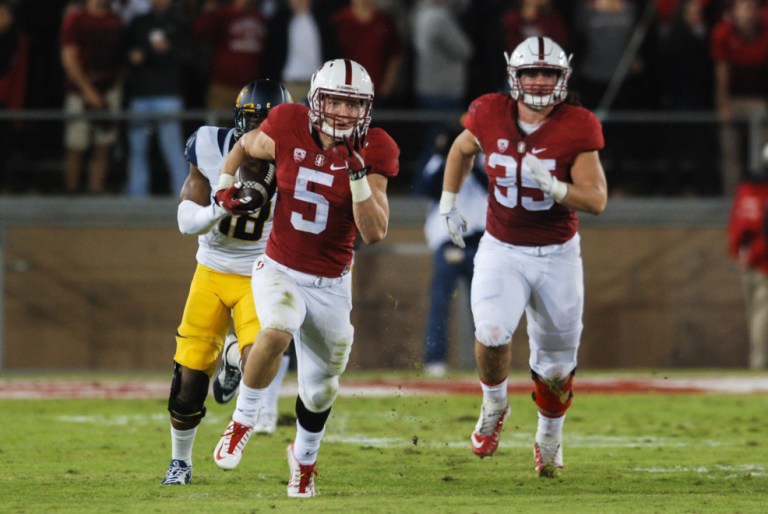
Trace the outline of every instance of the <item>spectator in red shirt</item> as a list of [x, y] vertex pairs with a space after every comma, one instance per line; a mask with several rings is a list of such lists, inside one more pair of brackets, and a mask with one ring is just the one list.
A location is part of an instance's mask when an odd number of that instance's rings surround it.
[[[29, 45], [28, 37], [18, 26], [12, 4], [7, 0], [0, 0], [0, 109], [18, 110], [23, 108], [26, 88]], [[6, 166], [18, 145], [18, 131], [20, 127], [20, 121], [0, 120], [0, 189], [5, 185]]]
[[243, 85], [252, 81], [256, 77], [261, 77], [263, 72], [262, 66], [267, 30], [266, 20], [259, 6], [258, 0], [234, 0], [228, 4], [218, 4], [213, 0], [209, 0], [203, 6], [201, 12], [194, 21], [193, 32], [195, 38], [211, 46], [212, 60], [206, 104], [209, 109], [227, 111], [226, 120], [230, 120], [232, 98], [237, 97]]
[[397, 85], [403, 51], [401, 35], [393, 19], [377, 6], [376, 0], [351, 0], [350, 5], [337, 11], [332, 18], [332, 24], [335, 29], [343, 57], [359, 63], [368, 71], [373, 82], [378, 106], [385, 104], [394, 93]]
[[[711, 39], [711, 51], [715, 66], [715, 102], [721, 122], [720, 140], [721, 148], [721, 167], [723, 192], [728, 195], [733, 194], [741, 176], [747, 171], [755, 172], [760, 163], [753, 157], [747, 165], [741, 157], [746, 147], [745, 142], [740, 140], [738, 128], [732, 123], [742, 117], [768, 113], [766, 98], [768, 90], [768, 24], [760, 12], [762, 2], [755, 0], [734, 0], [727, 16], [713, 28]], [[768, 131], [764, 131], [762, 141], [768, 141]]]
[[[61, 56], [68, 86], [64, 108], [69, 115], [81, 114], [87, 111], [119, 111], [121, 106], [121, 91], [120, 74], [123, 61], [121, 51], [122, 23], [121, 18], [109, 10], [109, 0], [85, 0], [83, 7], [74, 7], [65, 11], [61, 31]], [[88, 193], [93, 194], [104, 194], [112, 147], [117, 139], [118, 132], [115, 124], [102, 120], [73, 119], [67, 122], [65, 130], [65, 144], [66, 152], [64, 166], [65, 191], [70, 194], [79, 192], [80, 176], [84, 156], [89, 146], [93, 145], [89, 166]]]
[[738, 186], [734, 195], [727, 232], [728, 254], [739, 266], [745, 303], [749, 338], [749, 367], [753, 369], [762, 369], [768, 367], [768, 240], [766, 232], [766, 208], [768, 208], [768, 184], [763, 177], [752, 177], [752, 180], [744, 180]]
[[502, 22], [504, 30], [505, 47], [506, 51], [511, 52], [523, 41], [529, 37], [546, 36], [556, 41], [564, 48], [569, 48], [570, 44], [568, 29], [563, 16], [552, 4], [552, 0], [520, 0], [517, 7], [512, 8], [503, 13]]

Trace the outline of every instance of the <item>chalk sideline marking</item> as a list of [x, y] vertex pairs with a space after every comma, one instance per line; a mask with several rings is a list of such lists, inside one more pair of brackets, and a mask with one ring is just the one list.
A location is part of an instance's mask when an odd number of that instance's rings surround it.
[[[167, 398], [170, 384], [166, 381], [119, 380], [13, 379], [0, 379], [0, 399], [114, 398], [137, 399]], [[674, 394], [709, 393], [743, 394], [768, 392], [768, 376], [714, 376], [691, 378], [623, 378], [617, 377], [579, 378], [574, 387], [580, 393], [648, 393], [652, 392]], [[480, 394], [480, 388], [477, 379], [401, 379], [364, 380], [352, 379], [346, 380], [342, 377], [340, 396], [352, 397], [425, 396], [452, 394]], [[509, 390], [514, 393], [531, 391], [531, 384], [529, 379], [514, 379], [509, 381]], [[280, 395], [295, 396], [297, 390], [295, 381], [288, 380], [284, 385]]]

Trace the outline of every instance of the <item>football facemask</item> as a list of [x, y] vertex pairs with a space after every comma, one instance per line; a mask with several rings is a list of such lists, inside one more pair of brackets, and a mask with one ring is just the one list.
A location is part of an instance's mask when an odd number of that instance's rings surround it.
[[[570, 62], [571, 56], [567, 56], [562, 48], [549, 38], [543, 37], [530, 37], [518, 45], [513, 52], [504, 54], [507, 62], [507, 70], [510, 93], [513, 99], [522, 101], [526, 106], [537, 111], [564, 101], [567, 96], [567, 84], [571, 73]], [[533, 85], [524, 87], [520, 78], [527, 69], [529, 73], [540, 72], [546, 74], [550, 72], [557, 74], [557, 79], [554, 85], [550, 86]]]
[[[371, 114], [374, 95], [372, 82], [366, 70], [359, 64], [348, 59], [336, 59], [325, 63], [313, 74], [308, 99], [310, 110], [309, 114], [311, 122], [315, 128], [337, 140], [350, 136], [356, 126], [361, 134], [365, 134], [371, 122]], [[336, 99], [352, 102], [359, 103], [360, 109], [357, 117], [351, 117], [327, 112], [327, 99]]]

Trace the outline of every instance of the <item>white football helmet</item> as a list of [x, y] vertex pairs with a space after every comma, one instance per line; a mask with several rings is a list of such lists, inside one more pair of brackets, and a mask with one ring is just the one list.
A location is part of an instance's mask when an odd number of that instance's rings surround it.
[[356, 122], [360, 135], [364, 135], [370, 124], [374, 94], [373, 83], [366, 69], [356, 62], [348, 59], [336, 59], [324, 63], [312, 76], [308, 97], [310, 119], [314, 127], [337, 140], [352, 134], [355, 126], [342, 130], [335, 127], [337, 121], [341, 121], [342, 116], [327, 114], [324, 108], [324, 101], [327, 96], [338, 97], [360, 101], [361, 105], [360, 113]]
[[[546, 37], [529, 37], [517, 46], [512, 53], [504, 53], [507, 64], [508, 81], [511, 89], [510, 93], [513, 99], [522, 101], [525, 105], [534, 110], [540, 110], [548, 106], [557, 104], [564, 101], [567, 96], [567, 84], [572, 71], [570, 65], [571, 56], [567, 56], [563, 49], [551, 39]], [[559, 73], [557, 81], [551, 91], [525, 91], [519, 79], [519, 72], [526, 69], [546, 69], [555, 70]]]

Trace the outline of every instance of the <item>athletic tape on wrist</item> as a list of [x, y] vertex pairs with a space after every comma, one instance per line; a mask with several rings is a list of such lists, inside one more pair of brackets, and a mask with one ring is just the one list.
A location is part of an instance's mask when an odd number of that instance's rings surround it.
[[368, 199], [372, 194], [368, 180], [366, 175], [362, 178], [355, 180], [350, 180], [350, 188], [352, 195], [353, 202], [359, 203], [364, 201]]
[[222, 171], [220, 173], [218, 182], [217, 189], [227, 189], [233, 185], [235, 181], [234, 174], [229, 174]]
[[554, 178], [555, 181], [553, 185], [551, 196], [559, 203], [563, 201], [567, 195], [569, 191], [567, 184]]
[[443, 190], [440, 198], [439, 205], [439, 213], [446, 213], [450, 211], [456, 205], [458, 194], [450, 191]]

